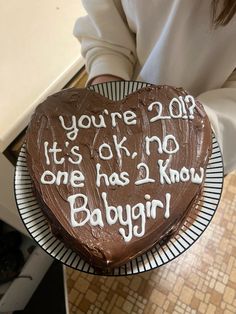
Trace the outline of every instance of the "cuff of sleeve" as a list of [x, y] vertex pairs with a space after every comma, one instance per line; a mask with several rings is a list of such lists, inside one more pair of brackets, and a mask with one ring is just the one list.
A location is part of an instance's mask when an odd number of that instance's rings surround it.
[[201, 97], [198, 98], [203, 105], [211, 124], [212, 129], [218, 142], [223, 156], [224, 164], [224, 170], [225, 174], [229, 173], [233, 169], [233, 165], [231, 165], [228, 159], [229, 158], [225, 158], [225, 145], [223, 140], [224, 128], [220, 122], [216, 111], [212, 109], [208, 106], [203, 103], [205, 102], [200, 99]]
[[219, 124], [218, 118], [216, 112], [212, 109], [203, 103], [204, 108], [210, 121], [212, 128], [212, 129], [214, 132], [221, 147], [222, 147], [221, 142]]
[[210, 103], [207, 97], [205, 97], [205, 93], [201, 94], [196, 98], [202, 103], [206, 112], [210, 121], [212, 128], [215, 134], [221, 148], [221, 150], [223, 149], [222, 140], [222, 134], [218, 117], [216, 110], [212, 109], [211, 106], [211, 101]]
[[88, 72], [89, 73], [88, 78], [86, 85], [93, 79], [98, 76], [103, 75], [111, 75], [119, 77], [124, 80], [130, 80], [132, 76], [133, 68], [133, 67], [129, 60], [127, 59], [114, 54], [105, 54], [107, 55], [103, 55], [97, 56], [91, 63], [91, 59], [88, 66], [88, 64], [86, 64], [87, 73]]

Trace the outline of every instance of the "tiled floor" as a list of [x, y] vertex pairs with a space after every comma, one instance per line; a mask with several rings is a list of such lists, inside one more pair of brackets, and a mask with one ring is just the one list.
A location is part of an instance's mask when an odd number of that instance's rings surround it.
[[207, 229], [197, 242], [188, 250], [175, 260], [160, 268], [143, 274], [125, 277], [100, 277], [89, 275], [67, 268], [68, 282], [68, 287], [70, 314], [85, 313], [107, 313], [111, 314], [134, 313], [208, 313], [236, 313], [236, 171], [225, 178], [224, 190], [220, 205], [212, 221]]

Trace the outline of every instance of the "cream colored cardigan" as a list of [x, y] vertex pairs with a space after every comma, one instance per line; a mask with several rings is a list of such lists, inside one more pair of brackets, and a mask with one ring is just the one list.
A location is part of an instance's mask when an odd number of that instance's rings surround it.
[[87, 70], [89, 74], [89, 80], [102, 74], [109, 74], [117, 76], [125, 80], [133, 79], [156, 84], [166, 84], [185, 88], [188, 92], [196, 97], [204, 104], [223, 152], [226, 173], [236, 168], [236, 74], [234, 70], [236, 66], [236, 15], [227, 26], [214, 29], [211, 22], [210, 0], [155, 0], [151, 1], [137, 0], [84, 0], [83, 2], [88, 15], [77, 20], [74, 30], [75, 36], [80, 40], [82, 47], [82, 53], [85, 58]]

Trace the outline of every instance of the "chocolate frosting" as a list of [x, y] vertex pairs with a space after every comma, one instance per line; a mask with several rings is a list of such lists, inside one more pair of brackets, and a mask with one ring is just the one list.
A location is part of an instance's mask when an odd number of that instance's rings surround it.
[[[200, 167], [206, 168], [211, 152], [211, 131], [210, 124], [202, 105], [197, 101], [194, 110], [194, 119], [184, 118], [161, 119], [154, 122], [149, 122], [157, 113], [156, 109], [148, 111], [148, 106], [155, 101], [161, 102], [163, 106], [162, 116], [169, 116], [169, 103], [175, 97], [188, 95], [183, 89], [166, 86], [150, 86], [134, 92], [121, 101], [115, 102], [87, 89], [67, 89], [48, 97], [43, 103], [38, 106], [32, 118], [27, 131], [27, 164], [35, 189], [37, 197], [48, 220], [53, 233], [64, 242], [67, 247], [75, 251], [95, 267], [106, 269], [116, 267], [125, 263], [144, 252], [176, 229], [181, 223], [191, 208], [195, 198], [199, 196], [201, 185], [189, 181], [170, 184], [166, 183], [160, 184], [160, 174], [158, 170], [158, 160], [170, 160], [167, 169], [195, 168], [198, 174]], [[121, 226], [118, 222], [112, 225], [108, 224], [105, 218], [104, 202], [101, 195], [106, 192], [109, 205], [116, 207], [120, 205], [124, 208], [126, 204], [133, 206], [139, 203], [146, 204], [145, 195], [149, 194], [150, 200], [155, 199], [164, 203], [166, 192], [171, 194], [169, 218], [164, 217], [164, 209], [158, 207], [156, 219], [146, 218], [145, 232], [142, 237], [133, 236], [130, 241], [125, 241], [118, 229], [122, 227], [127, 231], [128, 226]], [[71, 227], [71, 210], [67, 197], [81, 192], [88, 197], [88, 207], [91, 212], [96, 208], [101, 209], [104, 226], [94, 225], [88, 222], [78, 227]], [[70, 174], [75, 169], [81, 171], [85, 176], [84, 187], [74, 187], [70, 184], [42, 184], [41, 177], [44, 171], [49, 170], [55, 174], [59, 171], [65, 171]], [[79, 128], [74, 140], [68, 139], [68, 132], [62, 126], [58, 116], [62, 116], [67, 127], [71, 125], [71, 116], [75, 116], [77, 121], [83, 115], [94, 116], [98, 124], [100, 113], [104, 116], [106, 127], [97, 128], [92, 126], [88, 128]], [[161, 140], [168, 134], [174, 135], [179, 145], [179, 150], [175, 154], [159, 153], [155, 143], [150, 143], [150, 155], [146, 154], [144, 137], [158, 136]], [[101, 164], [101, 172], [107, 174], [128, 172], [130, 183], [124, 186], [112, 185], [106, 186], [102, 178], [100, 188], [96, 184], [96, 163]], [[54, 141], [62, 149], [57, 158], [65, 157], [65, 162], [58, 164], [52, 163], [52, 154], [48, 154], [50, 166], [46, 162], [44, 141], [48, 141], [48, 147], [52, 147]], [[113, 112], [123, 113], [128, 110], [136, 114], [136, 125], [124, 123], [122, 118], [116, 117], [116, 126], [112, 126], [112, 121], [109, 114]], [[124, 136], [127, 138], [123, 145], [132, 153], [137, 151], [137, 156], [127, 156], [123, 148], [121, 158], [117, 158], [117, 153], [114, 147], [114, 133], [120, 143]], [[137, 185], [134, 182], [144, 177], [145, 173], [143, 166], [137, 169], [138, 163], [145, 163], [150, 169], [150, 178], [154, 178], [155, 182]], [[99, 147], [104, 143], [109, 144], [114, 157], [108, 160], [100, 159], [99, 154]], [[70, 152], [74, 145], [79, 147], [78, 151], [83, 158], [80, 164], [74, 164], [68, 161], [69, 156], [75, 162], [78, 156]], [[85, 217], [82, 213], [73, 215], [78, 222]], [[133, 222], [141, 231], [141, 218]], [[173, 115], [178, 115], [177, 109], [173, 108]], [[104, 149], [104, 155], [108, 156], [110, 152]], [[75, 205], [80, 206], [81, 198]]]

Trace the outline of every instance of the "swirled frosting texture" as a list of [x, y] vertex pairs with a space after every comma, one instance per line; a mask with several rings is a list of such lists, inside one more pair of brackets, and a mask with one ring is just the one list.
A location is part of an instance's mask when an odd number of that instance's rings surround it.
[[[185, 109], [188, 117], [183, 118], [184, 110], [181, 118], [160, 119], [150, 122], [153, 117], [160, 113], [159, 105], [154, 104], [151, 110], [147, 110], [151, 103], [159, 101], [162, 105], [162, 111], [161, 116], [170, 116], [169, 105], [173, 98], [184, 97], [188, 94], [183, 89], [167, 86], [150, 86], [131, 94], [121, 101], [115, 102], [87, 89], [72, 89], [64, 90], [47, 98], [43, 103], [38, 106], [32, 118], [27, 131], [27, 164], [35, 189], [39, 201], [51, 227], [53, 233], [64, 242], [66, 246], [74, 250], [95, 267], [107, 269], [122, 265], [150, 248], [179, 226], [193, 205], [194, 200], [198, 197], [201, 190], [201, 184], [189, 180], [171, 183], [161, 181], [160, 160], [163, 166], [169, 161], [164, 171], [169, 178], [169, 170], [194, 169], [199, 175], [201, 167], [205, 171], [211, 152], [211, 128], [207, 117], [202, 105], [197, 101], [193, 112], [195, 117], [190, 119], [187, 103]], [[128, 234], [128, 225], [121, 225], [118, 220], [113, 224], [107, 223], [103, 195], [105, 192], [109, 206], [123, 207], [123, 220], [128, 219], [125, 209], [128, 203], [133, 210], [132, 228], [136, 227], [136, 232], [141, 233], [143, 221], [139, 210], [141, 205], [134, 208], [136, 204], [143, 204], [145, 217], [145, 233], [141, 236], [133, 236], [126, 242], [119, 229], [123, 228], [126, 235]], [[103, 226], [94, 224], [89, 221], [80, 226], [73, 227], [71, 222], [72, 208], [79, 208], [83, 199], [78, 197], [71, 208], [68, 197], [79, 193], [85, 195], [88, 203], [87, 207], [91, 213], [97, 208], [100, 209]], [[74, 170], [79, 171], [84, 175], [84, 186], [80, 187], [72, 186], [70, 178], [66, 184], [42, 184], [42, 176], [45, 171], [49, 171], [56, 176], [59, 171], [71, 174]], [[155, 141], [149, 143], [150, 154], [148, 156], [145, 138], [157, 137], [162, 141], [168, 135], [173, 135], [179, 146], [177, 153], [169, 154], [164, 151], [158, 152], [158, 145]], [[129, 183], [123, 186], [115, 184], [106, 184], [103, 177], [100, 181], [100, 186], [96, 185], [97, 175], [97, 164], [101, 164], [100, 171], [108, 176], [108, 180], [112, 173], [128, 173]], [[82, 127], [78, 127], [78, 120], [83, 115], [94, 116], [95, 122], [99, 123], [99, 114], [104, 117], [105, 127], [84, 127], [89, 120], [84, 119]], [[157, 200], [163, 203], [163, 207], [156, 207], [156, 218], [148, 216], [148, 201]], [[76, 120], [77, 130], [74, 134], [74, 140], [68, 137], [69, 131], [62, 127], [59, 116], [63, 117], [65, 127], [69, 128], [72, 124], [72, 115]], [[127, 121], [137, 122], [129, 125], [117, 114], [113, 123], [110, 114], [116, 112], [121, 115], [128, 110], [136, 114]], [[122, 145], [131, 153], [129, 157], [124, 148], [120, 149], [121, 157], [117, 156], [117, 151], [114, 145], [114, 134], [119, 144], [125, 136], [126, 138]], [[149, 175], [154, 181], [137, 185], [136, 182], [147, 175], [146, 170], [140, 163], [148, 165]], [[77, 224], [87, 217], [85, 212], [75, 212], [73, 216]], [[54, 153], [49, 150], [55, 142], [61, 151]], [[172, 116], [178, 116], [179, 109], [177, 105], [172, 108]], [[166, 147], [170, 151], [174, 149], [174, 143], [171, 139]], [[82, 155], [82, 161], [78, 164], [69, 162], [69, 156], [74, 162], [78, 161], [78, 154]], [[169, 216], [166, 207], [166, 195], [170, 195], [169, 210]], [[112, 150], [103, 147], [99, 153], [99, 148], [104, 143], [108, 144]], [[55, 163], [55, 159], [65, 161], [60, 164]], [[45, 176], [45, 180], [50, 181], [53, 177]], [[114, 156], [109, 159], [101, 158], [101, 152], [104, 157]], [[45, 142], [49, 143], [45, 154]], [[79, 147], [75, 151], [71, 150], [75, 146]], [[48, 165], [46, 155], [50, 161]], [[115, 218], [113, 213], [110, 218]]]

